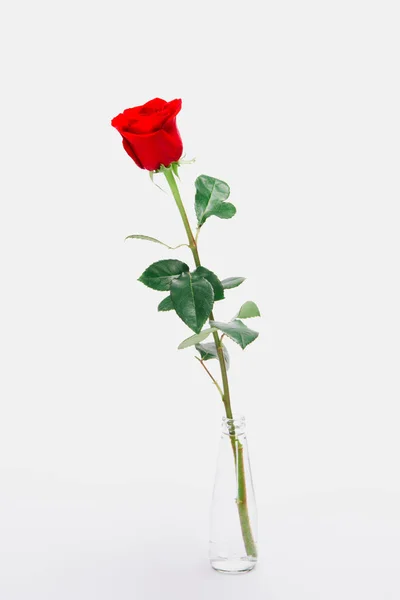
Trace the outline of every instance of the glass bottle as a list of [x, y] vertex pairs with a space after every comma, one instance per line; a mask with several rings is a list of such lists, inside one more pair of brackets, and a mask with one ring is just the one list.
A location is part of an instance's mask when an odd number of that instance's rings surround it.
[[222, 429], [211, 510], [210, 521], [210, 535], [209, 554], [211, 565], [217, 571], [227, 573], [242, 573], [250, 571], [255, 567], [257, 560], [257, 511], [249, 459], [245, 427], [245, 418], [240, 415], [232, 419], [222, 418]]

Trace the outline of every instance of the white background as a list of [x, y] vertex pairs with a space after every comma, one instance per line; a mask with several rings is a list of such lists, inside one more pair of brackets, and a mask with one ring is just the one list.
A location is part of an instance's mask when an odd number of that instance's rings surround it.
[[[2, 600], [216, 599], [221, 597], [284, 600], [396, 600], [400, 597], [399, 286], [399, 160], [400, 156], [399, 13], [397, 1], [209, 2], [37, 2], [5, 3], [1, 23], [1, 248], [0, 593]], [[123, 242], [128, 233], [145, 233], [175, 244], [186, 241], [172, 198], [158, 190], [123, 151], [119, 134], [109, 126], [111, 118], [124, 109], [155, 97], [184, 99], [178, 122], [188, 156], [198, 160], [182, 172], [184, 199], [193, 220], [193, 181], [202, 172], [228, 181], [238, 213], [232, 221], [209, 220], [200, 238], [202, 261], [222, 277], [237, 275], [249, 278], [217, 310], [218, 319], [229, 319], [244, 300], [255, 300], [261, 308], [260, 338], [244, 352], [233, 347], [231, 377], [234, 409], [247, 416], [250, 449], [260, 516], [260, 563], [253, 573], [235, 579], [212, 572], [207, 561], [208, 515], [222, 412], [219, 398], [189, 351], [175, 350], [190, 331], [172, 313], [158, 314], [155, 308], [162, 296], [135, 281], [149, 263], [173, 254], [145, 242]], [[191, 260], [185, 248], [176, 256]]]

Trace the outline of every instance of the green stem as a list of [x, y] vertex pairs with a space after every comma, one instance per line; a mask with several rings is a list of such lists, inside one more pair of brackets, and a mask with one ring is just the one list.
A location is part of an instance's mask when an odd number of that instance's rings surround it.
[[243, 446], [238, 439], [236, 440], [237, 444], [235, 453], [237, 466], [238, 492], [237, 503], [243, 538], [245, 542], [246, 551], [248, 556], [257, 556], [257, 548], [253, 536], [248, 512], [247, 497], [245, 473], [243, 450]]
[[[230, 434], [236, 469], [238, 490], [237, 499], [238, 510], [243, 539], [247, 555], [257, 557], [257, 550], [252, 533], [248, 510], [244, 464], [243, 455], [243, 446], [237, 438], [234, 425], [232, 425], [232, 429]], [[174, 175], [171, 168], [164, 168], [163, 171], [177, 206], [183, 222], [196, 267], [201, 266], [197, 245], [197, 238], [193, 234]], [[230, 394], [226, 363], [223, 352], [223, 346], [220, 338], [218, 332], [213, 332], [213, 336], [218, 356], [223, 386], [223, 393], [221, 394], [224, 405], [227, 418], [233, 419], [230, 398]], [[214, 316], [211, 311], [209, 320], [214, 321]]]
[[204, 363], [205, 362], [196, 356], [195, 357], [202, 366], [211, 379], [214, 384], [217, 388], [221, 396], [221, 397], [223, 401], [223, 392], [220, 386], [214, 377], [208, 369]]
[[172, 169], [166, 167], [163, 172], [167, 180], [179, 211], [184, 225], [188, 240], [190, 249], [191, 249], [196, 267], [201, 266], [199, 255], [198, 253], [196, 240], [191, 229], [190, 225], [179, 191]]

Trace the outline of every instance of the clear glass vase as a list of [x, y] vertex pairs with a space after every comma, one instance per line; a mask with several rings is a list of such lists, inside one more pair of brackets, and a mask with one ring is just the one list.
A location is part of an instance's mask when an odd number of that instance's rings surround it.
[[257, 560], [257, 511], [249, 459], [244, 417], [237, 417], [230, 419], [224, 417], [222, 421], [222, 429], [212, 503], [211, 507], [209, 556], [212, 567], [219, 572], [236, 574], [250, 571], [255, 567]]

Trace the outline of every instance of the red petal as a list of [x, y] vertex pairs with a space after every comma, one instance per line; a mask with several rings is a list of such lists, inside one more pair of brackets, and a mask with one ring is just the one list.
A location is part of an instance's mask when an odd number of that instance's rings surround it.
[[137, 165], [137, 166], [141, 168], [145, 168], [140, 161], [137, 156], [128, 140], [127, 141], [124, 137], [122, 141], [124, 148], [127, 153], [134, 161]]

